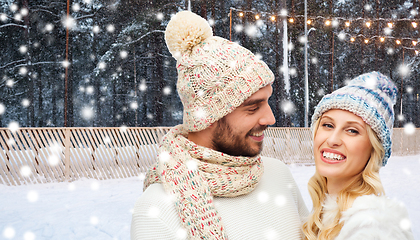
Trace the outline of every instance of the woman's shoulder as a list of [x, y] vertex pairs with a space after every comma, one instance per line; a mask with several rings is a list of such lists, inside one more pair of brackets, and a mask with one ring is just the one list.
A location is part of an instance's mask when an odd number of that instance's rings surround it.
[[337, 239], [407, 239], [412, 239], [411, 226], [407, 210], [403, 203], [397, 200], [389, 198], [385, 196], [367, 195], [356, 198], [351, 208], [343, 212], [340, 220], [344, 225]]

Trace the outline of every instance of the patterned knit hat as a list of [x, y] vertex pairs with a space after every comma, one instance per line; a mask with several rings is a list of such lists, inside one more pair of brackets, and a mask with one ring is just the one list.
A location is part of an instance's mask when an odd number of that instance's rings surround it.
[[315, 109], [312, 119], [312, 132], [314, 129], [314, 124], [323, 113], [331, 109], [340, 109], [349, 111], [362, 118], [365, 123], [369, 125], [379, 138], [385, 150], [385, 155], [382, 161], [382, 166], [386, 165], [387, 161], [391, 154], [391, 141], [394, 118], [394, 114], [393, 107], [396, 101], [397, 89], [393, 82], [391, 82], [389, 78], [378, 72], [371, 72], [359, 76], [349, 82], [347, 86], [341, 88], [323, 97]]
[[166, 44], [173, 57], [177, 59], [177, 67], [178, 73], [177, 90], [184, 108], [183, 117], [184, 127], [190, 132], [203, 130], [232, 111], [258, 90], [274, 81], [274, 75], [265, 63], [257, 59], [253, 53], [237, 44], [220, 37], [213, 36], [211, 28], [205, 19], [189, 11], [180, 11], [168, 23], [165, 33]]

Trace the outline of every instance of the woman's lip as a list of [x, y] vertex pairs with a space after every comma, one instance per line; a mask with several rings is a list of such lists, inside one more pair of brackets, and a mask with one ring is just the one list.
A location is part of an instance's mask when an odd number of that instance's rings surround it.
[[[345, 162], [347, 158], [346, 157], [345, 155], [340, 152], [336, 150], [324, 148], [320, 152], [320, 156], [322, 161], [329, 164], [336, 164]], [[324, 158], [323, 153], [326, 152], [337, 154], [340, 155], [344, 157], [344, 159], [340, 160], [332, 160]]]

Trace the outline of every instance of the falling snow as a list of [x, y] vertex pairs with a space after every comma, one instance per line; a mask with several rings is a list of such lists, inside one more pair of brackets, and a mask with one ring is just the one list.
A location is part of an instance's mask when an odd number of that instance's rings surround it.
[[[142, 193], [142, 182], [145, 174], [141, 176], [122, 179], [106, 180], [83, 179], [69, 183], [55, 183], [13, 186], [0, 185], [0, 203], [0, 212], [0, 239], [34, 239], [38, 240], [55, 239], [65, 240], [70, 239], [100, 239], [104, 240], [129, 239], [130, 235], [131, 214], [136, 200]], [[420, 195], [420, 174], [414, 170], [420, 169], [420, 155], [402, 157], [392, 156], [387, 165], [381, 169], [380, 175], [387, 194], [390, 198], [396, 198], [405, 204], [409, 212], [410, 219], [405, 219], [400, 223], [400, 227], [407, 228], [420, 225], [420, 206], [418, 202]], [[314, 166], [306, 166], [293, 165], [289, 166], [308, 208], [313, 207], [306, 185], [315, 170]], [[259, 194], [258, 198], [262, 204], [269, 199], [273, 199], [277, 205], [282, 206], [286, 203], [284, 196], [271, 196], [269, 192]], [[149, 210], [149, 215], [156, 216], [164, 213], [161, 209], [152, 206]], [[269, 231], [262, 239], [275, 239], [276, 232]], [[413, 231], [415, 239], [420, 239], [420, 229], [415, 227]], [[186, 233], [182, 228], [178, 233], [179, 239], [185, 239]], [[161, 159], [170, 157], [169, 153], [160, 155]]]

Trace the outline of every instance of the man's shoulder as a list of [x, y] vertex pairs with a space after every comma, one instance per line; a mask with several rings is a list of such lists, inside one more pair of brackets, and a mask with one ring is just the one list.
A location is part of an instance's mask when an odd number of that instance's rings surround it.
[[265, 168], [275, 168], [277, 170], [281, 169], [285, 170], [289, 170], [286, 164], [281, 161], [281, 160], [274, 158], [263, 156], [262, 155], [261, 159], [263, 163]]

